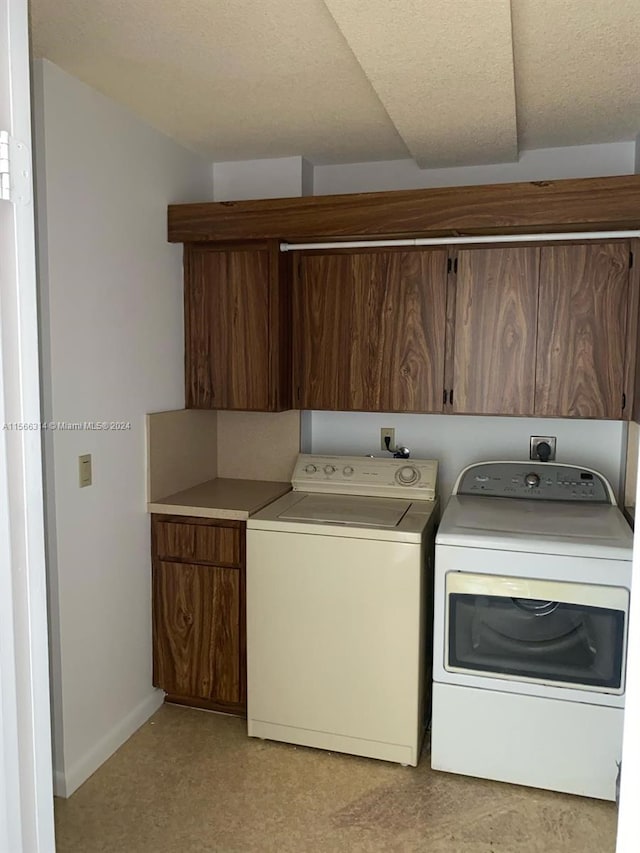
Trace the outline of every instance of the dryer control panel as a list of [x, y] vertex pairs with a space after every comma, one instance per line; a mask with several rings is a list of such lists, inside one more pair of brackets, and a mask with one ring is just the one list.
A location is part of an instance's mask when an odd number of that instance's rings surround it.
[[595, 470], [571, 465], [528, 462], [494, 461], [474, 464], [463, 470], [454, 487], [453, 494], [515, 498], [552, 501], [574, 501], [616, 505], [615, 497], [611, 486], [605, 477]]

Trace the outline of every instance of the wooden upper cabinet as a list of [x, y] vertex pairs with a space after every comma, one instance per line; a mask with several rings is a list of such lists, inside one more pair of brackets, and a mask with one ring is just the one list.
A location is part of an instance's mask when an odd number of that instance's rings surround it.
[[276, 241], [223, 248], [213, 244], [186, 244], [185, 249], [185, 371], [187, 408], [199, 408], [276, 411], [290, 408], [290, 303], [288, 281]]
[[457, 257], [457, 276], [455, 290], [453, 365], [452, 381], [453, 399], [448, 410], [458, 413], [528, 415], [533, 413], [534, 403], [539, 248], [496, 248], [459, 251]]
[[305, 409], [423, 412], [442, 411], [446, 306], [447, 250], [430, 251], [386, 251], [302, 254], [295, 258], [294, 312], [297, 323], [294, 337], [297, 407]]
[[585, 244], [542, 247], [541, 255], [535, 409], [535, 415], [546, 416], [618, 419], [623, 416], [623, 395], [625, 391], [625, 357], [630, 350], [629, 337], [636, 332], [628, 327], [630, 245], [625, 242], [603, 244]]
[[354, 256], [347, 254], [331, 255], [327, 253], [319, 255], [304, 254], [294, 260], [294, 271], [297, 264], [297, 278], [294, 274], [294, 315], [296, 322], [294, 333], [294, 368], [297, 387], [295, 396], [298, 409], [349, 409], [350, 379], [348, 374], [351, 345], [351, 296], [354, 284]]

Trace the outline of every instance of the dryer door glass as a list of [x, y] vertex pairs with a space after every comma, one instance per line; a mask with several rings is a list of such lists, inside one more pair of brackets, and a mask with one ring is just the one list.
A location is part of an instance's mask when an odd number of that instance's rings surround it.
[[[448, 669], [456, 671], [480, 672], [498, 677], [504, 675], [549, 683], [572, 685], [621, 691], [623, 686], [626, 609], [604, 599], [600, 604], [592, 602], [593, 594], [585, 596], [589, 601], [563, 601], [556, 598], [534, 598], [520, 595], [521, 590], [510, 583], [503, 589], [506, 594], [491, 594], [489, 590], [449, 591], [447, 598], [448, 616]], [[553, 584], [569, 588], [563, 597], [570, 597], [575, 591], [573, 584]]]

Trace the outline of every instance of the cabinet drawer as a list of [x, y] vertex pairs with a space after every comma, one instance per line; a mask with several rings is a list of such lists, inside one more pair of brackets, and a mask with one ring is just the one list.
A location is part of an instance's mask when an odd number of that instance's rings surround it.
[[198, 563], [212, 563], [239, 566], [241, 562], [241, 532], [238, 527], [180, 522], [169, 520], [156, 520], [155, 525], [155, 556], [161, 559], [173, 559]]

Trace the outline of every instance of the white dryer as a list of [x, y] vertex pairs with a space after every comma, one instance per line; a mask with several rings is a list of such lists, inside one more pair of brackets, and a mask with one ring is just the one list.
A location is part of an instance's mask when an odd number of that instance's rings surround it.
[[430, 709], [434, 537], [438, 506], [436, 496], [437, 462], [426, 460], [300, 455], [292, 479], [293, 490], [250, 518], [247, 525], [247, 629], [248, 735], [416, 765]]
[[610, 484], [596, 471], [576, 466], [522, 462], [488, 462], [472, 465], [461, 473], [445, 510], [436, 540], [432, 765], [435, 769], [613, 800], [622, 742], [627, 631], [633, 534], [617, 506]]

